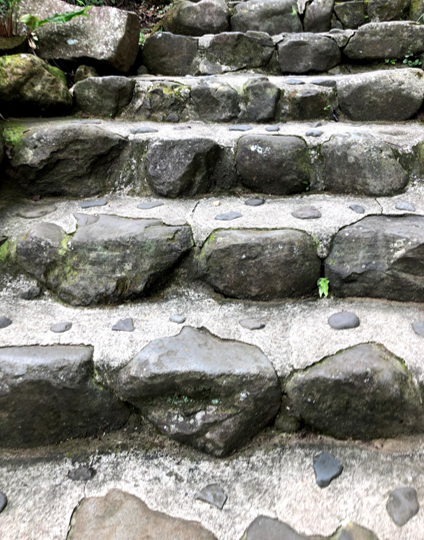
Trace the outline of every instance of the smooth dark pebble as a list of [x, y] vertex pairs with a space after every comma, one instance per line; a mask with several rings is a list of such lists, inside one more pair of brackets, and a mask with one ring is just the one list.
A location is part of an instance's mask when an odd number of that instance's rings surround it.
[[350, 209], [355, 212], [359, 214], [364, 214], [365, 212], [365, 210], [361, 205], [353, 204], [349, 206]]
[[195, 495], [195, 499], [208, 503], [222, 510], [223, 507], [227, 499], [227, 496], [221, 487], [217, 484], [210, 484], [205, 487], [201, 490]]
[[178, 115], [174, 113], [170, 113], [167, 117], [166, 120], [167, 122], [174, 123], [178, 123], [180, 119], [179, 119]]
[[319, 487], [323, 488], [328, 486], [332, 480], [338, 477], [343, 472], [343, 467], [339, 461], [335, 457], [330, 454], [326, 452], [322, 452], [314, 461], [314, 469], [316, 477], [316, 481]]
[[335, 87], [337, 83], [335, 79], [326, 79], [322, 78], [324, 79], [315, 79], [309, 82], [312, 84], [324, 87]]
[[389, 498], [386, 507], [387, 512], [395, 524], [400, 527], [404, 525], [414, 516], [419, 512], [419, 504], [417, 498], [417, 493], [415, 489], [410, 487], [404, 487], [402, 488], [397, 488], [389, 494]]
[[12, 320], [6, 317], [0, 317], [0, 329], [6, 328], [12, 324]]
[[20, 298], [26, 300], [32, 300], [36, 298], [41, 294], [41, 290], [40, 287], [36, 286], [31, 286], [30, 288], [20, 294]]
[[81, 208], [88, 208], [95, 207], [99, 207], [107, 205], [107, 201], [103, 200], [98, 200], [88, 201], [81, 203]]
[[243, 327], [250, 330], [257, 330], [262, 329], [267, 325], [261, 321], [260, 321], [253, 319], [244, 319], [239, 321], [239, 324]]
[[0, 513], [4, 510], [7, 505], [7, 498], [5, 494], [1, 492], [0, 493]]
[[311, 129], [306, 132], [305, 135], [309, 137], [320, 137], [324, 132], [320, 130], [316, 129]]
[[398, 202], [395, 207], [397, 210], [401, 210], [406, 211], [415, 212], [416, 210], [415, 206], [407, 202]]
[[242, 217], [242, 214], [238, 212], [231, 211], [226, 213], [225, 213], [215, 216], [215, 220], [231, 221], [232, 220]]
[[412, 324], [413, 329], [416, 334], [422, 337], [424, 337], [424, 321], [417, 321]]
[[360, 321], [356, 314], [351, 312], [347, 312], [341, 311], [343, 312], [336, 313], [332, 315], [328, 318], [328, 323], [332, 328], [337, 330], [348, 329], [359, 327]]
[[133, 332], [134, 330], [133, 318], [128, 318], [119, 321], [112, 327], [112, 331], [116, 331]]
[[96, 472], [93, 468], [85, 466], [81, 466], [68, 472], [68, 476], [71, 480], [78, 481], [86, 481], [90, 480], [95, 476]]
[[270, 126], [265, 128], [267, 132], [277, 132], [281, 129], [277, 126]]
[[265, 200], [261, 198], [250, 198], [252, 199], [248, 199], [245, 201], [245, 205], [254, 207], [262, 205], [265, 203]]
[[150, 209], [162, 206], [164, 205], [164, 203], [160, 201], [154, 201], [150, 202], [140, 203], [137, 207], [137, 208], [142, 209]]
[[169, 319], [169, 321], [179, 324], [183, 324], [186, 320], [186, 317], [185, 317], [181, 315], [171, 315]]
[[52, 332], [57, 333], [63, 333], [70, 330], [72, 327], [72, 323], [70, 322], [59, 322], [61, 323], [56, 323], [51, 326], [50, 329]]
[[131, 129], [130, 133], [133, 134], [154, 133], [158, 132], [158, 130], [154, 128], [148, 127], [137, 127], [139, 128], [135, 128]]
[[316, 207], [310, 206], [303, 206], [305, 207], [300, 207], [294, 211], [293, 211], [291, 215], [296, 218], [299, 219], [317, 219], [321, 217], [321, 213]]
[[235, 126], [231, 126], [229, 129], [231, 131], [247, 131], [252, 129], [252, 127], [247, 125], [239, 125]]
[[285, 84], [292, 85], [304, 85], [305, 83], [304, 81], [297, 79], [288, 79], [283, 81]]
[[17, 216], [27, 219], [34, 219], [43, 217], [47, 215], [56, 211], [57, 207], [53, 205], [36, 206], [19, 209], [17, 212]]
[[173, 129], [177, 130], [187, 130], [191, 129], [191, 126], [178, 126]]

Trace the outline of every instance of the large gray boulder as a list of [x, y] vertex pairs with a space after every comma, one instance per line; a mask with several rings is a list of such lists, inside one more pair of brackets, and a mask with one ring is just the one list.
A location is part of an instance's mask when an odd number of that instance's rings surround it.
[[[183, 76], [191, 73], [191, 66], [198, 53], [198, 49], [197, 40], [192, 37], [177, 35], [167, 32], [157, 32], [146, 39], [142, 52], [143, 62], [151, 74], [160, 74], [166, 76]], [[174, 53], [178, 50], [178, 54]]]
[[235, 13], [231, 18], [231, 28], [233, 31], [244, 32], [251, 30], [265, 32], [272, 36], [285, 32], [302, 32], [302, 26], [297, 11], [297, 5], [296, 0], [249, 0], [249, 1], [237, 3], [235, 7]]
[[365, 132], [358, 131], [335, 135], [321, 146], [321, 153], [324, 159], [323, 173], [325, 190], [333, 193], [354, 194], [373, 196], [388, 196], [398, 193], [406, 187], [409, 179], [407, 172], [403, 169], [391, 147], [386, 143]]
[[239, 117], [239, 121], [244, 122], [268, 122], [273, 120], [276, 116], [277, 106], [280, 95], [280, 89], [270, 82], [267, 77], [248, 79], [243, 89], [244, 99], [244, 107]]
[[114, 117], [120, 113], [130, 102], [132, 98], [135, 85], [135, 80], [120, 76], [110, 76], [108, 77], [90, 77], [76, 84], [74, 88], [74, 95], [78, 109], [87, 114], [99, 117]]
[[175, 539], [182, 540], [217, 540], [215, 536], [196, 522], [172, 517], [160, 512], [150, 510], [145, 503], [135, 496], [117, 489], [112, 489], [105, 496], [84, 498], [78, 505], [72, 516], [67, 540], [122, 540], [140, 540], [144, 539], [155, 540]]
[[251, 189], [255, 192], [276, 195], [289, 195], [305, 191], [310, 182], [309, 169], [309, 155], [308, 148], [304, 140], [299, 137], [287, 136], [254, 135], [242, 137], [238, 143], [236, 157], [237, 169], [241, 177], [243, 185]]
[[161, 22], [165, 31], [174, 34], [192, 36], [202, 36], [206, 34], [217, 34], [228, 30], [228, 9], [225, 0], [201, 0], [196, 3], [186, 0], [181, 0], [173, 5]]
[[176, 122], [188, 119], [188, 114], [186, 110], [190, 95], [190, 86], [172, 81], [166, 81], [154, 83], [138, 81], [133, 93], [133, 99], [122, 115], [125, 118], [140, 120], [147, 120], [160, 122], [167, 121], [172, 121]]
[[[81, 61], [99, 64], [105, 69], [115, 70], [126, 74], [134, 63], [138, 53], [139, 31], [139, 22], [136, 14], [110, 7], [92, 7], [89, 11], [89, 17], [78, 17], [65, 24], [47, 24], [38, 30], [39, 40], [37, 47], [37, 55], [47, 60], [67, 60], [81, 63]], [[18, 6], [18, 17], [27, 14], [35, 15], [42, 20], [54, 14], [80, 10], [81, 6], [74, 6], [60, 0], [21, 0]]]
[[317, 364], [293, 375], [286, 385], [284, 391], [288, 397], [291, 414], [300, 418], [312, 429], [341, 439], [352, 438], [366, 440], [383, 437], [394, 437], [404, 434], [411, 434], [424, 428], [423, 413], [419, 390], [411, 374], [402, 361], [379, 344], [367, 343], [354, 346], [322, 360]]
[[16, 252], [18, 265], [26, 273], [34, 277], [42, 284], [58, 294], [59, 298], [65, 302], [74, 305], [112, 304], [141, 297], [147, 294], [152, 286], [162, 282], [169, 276], [169, 272], [192, 246], [191, 229], [187, 226], [166, 226], [159, 220], [129, 219], [108, 215], [93, 215], [75, 214], [79, 225], [75, 234], [67, 235], [58, 225], [46, 223], [36, 224], [18, 243]]
[[0, 113], [4, 116], [20, 116], [59, 115], [70, 111], [73, 101], [67, 86], [65, 74], [59, 69], [51, 66], [33, 55], [25, 54], [0, 57]]
[[228, 84], [224, 82], [212, 79], [210, 80], [204, 79], [199, 82], [192, 84], [190, 93], [191, 95], [191, 108], [193, 118], [204, 122], [228, 122], [233, 120], [238, 117], [240, 110], [240, 97], [237, 91]]
[[417, 21], [424, 13], [424, 0], [411, 0], [410, 3], [410, 11], [409, 15], [410, 20], [415, 21]]
[[301, 34], [286, 34], [278, 44], [278, 62], [282, 73], [292, 73], [299, 74], [311, 72], [324, 72], [334, 67], [340, 63], [341, 59], [341, 52], [336, 42], [331, 38], [311, 33], [305, 33]]
[[148, 170], [147, 179], [153, 191], [159, 195], [172, 198], [176, 198], [180, 196], [192, 196], [209, 192], [214, 185], [213, 175], [220, 149], [216, 142], [211, 139], [201, 138], [191, 138], [189, 139], [171, 139], [157, 140], [150, 145], [147, 155], [147, 164]]
[[304, 19], [304, 28], [305, 32], [314, 32], [312, 33], [328, 32], [331, 27], [331, 22], [333, 14], [334, 0], [312, 0], [311, 4], [307, 6]]
[[330, 281], [332, 294], [343, 297], [351, 296], [383, 298], [392, 300], [424, 302], [424, 218], [420, 216], [371, 216], [343, 229], [335, 236], [331, 251], [325, 262], [325, 272]]
[[185, 327], [177, 336], [158, 339], [151, 342], [114, 377], [113, 387], [120, 397], [139, 408], [143, 414], [165, 434], [171, 438], [191, 445], [198, 449], [217, 456], [225, 456], [252, 438], [276, 416], [280, 405], [281, 391], [275, 371], [266, 356], [257, 347], [236, 341], [222, 340], [203, 329]]
[[120, 174], [119, 158], [127, 143], [126, 137], [105, 130], [99, 125], [70, 124], [53, 124], [34, 128], [28, 127], [14, 143], [11, 159], [7, 166], [7, 181], [11, 181], [27, 195], [56, 196], [89, 196], [114, 189], [114, 173]]
[[374, 23], [370, 23], [359, 28], [349, 41], [344, 50], [344, 54], [350, 59], [355, 60], [367, 61], [375, 60], [396, 59], [403, 60], [406, 54], [412, 54], [418, 56], [424, 53], [424, 25], [411, 23], [406, 21], [393, 21], [395, 22]]
[[340, 3], [336, 3], [334, 7], [334, 12], [337, 18], [337, 20], [341, 22], [344, 29], [356, 29], [366, 23], [365, 14], [365, 2], [362, 0], [357, 1], [352, 1]]
[[367, 13], [371, 22], [395, 21], [404, 19], [408, 17], [408, 15], [410, 4], [410, 0], [368, 0], [367, 5]]
[[84, 346], [66, 346], [56, 345], [46, 347], [36, 346], [0, 348], [0, 400], [1, 404], [0, 427], [0, 447], [17, 448], [53, 444], [72, 438], [89, 436], [120, 428], [129, 417], [129, 409], [105, 389], [100, 389], [93, 379], [93, 348]]
[[320, 260], [317, 255], [317, 247], [312, 237], [303, 232], [289, 229], [275, 230], [234, 229], [216, 231], [206, 240], [199, 257], [199, 270], [201, 278], [219, 292], [230, 297], [264, 301], [302, 296], [310, 293], [316, 286], [317, 280], [320, 276]]
[[276, 120], [281, 122], [305, 120], [315, 120], [322, 119], [333, 120], [332, 113], [337, 107], [337, 95], [335, 87], [329, 87], [313, 84], [304, 84], [294, 85], [282, 83], [281, 87], [281, 91]]
[[377, 71], [343, 77], [337, 80], [337, 91], [340, 109], [350, 120], [359, 121], [403, 121], [408, 119], [418, 112], [424, 100], [424, 78], [422, 70], [409, 68], [400, 70]]

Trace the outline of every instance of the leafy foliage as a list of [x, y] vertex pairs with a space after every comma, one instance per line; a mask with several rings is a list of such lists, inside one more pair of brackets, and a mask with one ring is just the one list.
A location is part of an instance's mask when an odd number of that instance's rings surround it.
[[323, 296], [328, 297], [329, 291], [329, 285], [330, 283], [328, 278], [324, 278], [322, 277], [318, 279], [317, 283], [319, 295], [320, 299]]
[[33, 32], [39, 28], [48, 23], [64, 23], [68, 22], [72, 19], [79, 16], [89, 16], [87, 12], [91, 7], [86, 7], [80, 10], [72, 12], [67, 12], [59, 14], [54, 14], [54, 15], [42, 20], [35, 16], [30, 14], [25, 15], [19, 19], [23, 23]]

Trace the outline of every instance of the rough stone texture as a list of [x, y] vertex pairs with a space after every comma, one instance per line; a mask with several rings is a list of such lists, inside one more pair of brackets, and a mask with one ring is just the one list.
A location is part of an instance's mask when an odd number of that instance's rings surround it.
[[169, 10], [161, 22], [165, 31], [174, 34], [192, 36], [202, 36], [206, 34], [218, 34], [228, 30], [228, 9], [224, 0], [201, 0], [196, 3], [187, 0], [183, 0], [175, 3], [173, 7]]
[[357, 345], [326, 358], [306, 370], [295, 373], [288, 382], [284, 390], [288, 397], [291, 414], [302, 419], [306, 425], [315, 430], [342, 439], [351, 438], [367, 440], [384, 437], [394, 437], [404, 434], [410, 434], [423, 427], [423, 415], [419, 392], [411, 374], [400, 360], [381, 345], [372, 343]]
[[297, 11], [297, 5], [295, 0], [250, 0], [235, 5], [235, 13], [231, 19], [231, 27], [232, 31], [245, 32], [249, 30], [266, 32], [271, 36], [286, 32], [302, 32], [302, 26]]
[[216, 290], [226, 296], [256, 300], [271, 300], [281, 298], [302, 296], [311, 292], [314, 288], [320, 273], [320, 262], [313, 239], [305, 233], [289, 229], [269, 231], [235, 229], [214, 232], [204, 244], [199, 259], [199, 268], [202, 278]]
[[314, 470], [318, 486], [322, 488], [328, 487], [332, 481], [334, 479], [341, 475], [343, 467], [337, 458], [327, 452], [323, 452], [314, 458]]
[[132, 98], [135, 85], [135, 81], [122, 76], [111, 76], [107, 77], [89, 77], [75, 85], [74, 92], [77, 107], [84, 113], [100, 117], [113, 117], [120, 113], [130, 102]]
[[333, 13], [334, 4], [334, 0], [312, 0], [312, 2], [306, 9], [304, 20], [304, 28], [305, 32], [314, 32], [312, 33], [328, 32], [331, 27], [331, 21]]
[[93, 371], [92, 348], [81, 346], [53, 346], [47, 347], [32, 346], [0, 348], [0, 400], [2, 413], [0, 419], [0, 446], [9, 448], [26, 447], [57, 443], [71, 438], [88, 436], [119, 428], [126, 422], [129, 412], [122, 402], [111, 396], [108, 391], [95, 385], [92, 378]]
[[287, 83], [282, 85], [280, 101], [278, 105], [277, 120], [284, 122], [292, 121], [324, 119], [333, 120], [332, 113], [337, 107], [337, 96], [335, 88], [324, 87], [313, 84], [304, 84], [288, 85]]
[[39, 58], [28, 54], [20, 54], [0, 57], [0, 105], [1, 113], [5, 116], [18, 116], [57, 115], [67, 113], [72, 106], [72, 97], [67, 87], [65, 74], [57, 68], [52, 67]]
[[417, 493], [415, 489], [410, 487], [405, 487], [401, 488], [398, 488], [391, 492], [386, 507], [387, 511], [395, 524], [400, 527], [404, 526], [408, 521], [418, 513], [419, 509], [419, 504], [417, 498]]
[[[88, 17], [78, 17], [65, 24], [48, 24], [37, 30], [39, 41], [37, 45], [37, 54], [43, 59], [67, 60], [78, 62], [93, 62], [107, 69], [127, 73], [135, 61], [138, 53], [139, 31], [139, 22], [136, 14], [110, 7], [91, 7]], [[60, 13], [79, 10], [81, 6], [73, 6], [60, 0], [21, 0], [18, 6], [18, 17], [29, 13], [43, 19], [56, 13]]]
[[365, 4], [363, 0], [358, 1], [346, 2], [340, 3], [336, 3], [334, 7], [334, 12], [338, 19], [341, 23], [344, 29], [356, 29], [364, 24], [366, 20], [365, 17]]
[[155, 340], [149, 344], [115, 376], [113, 386], [119, 396], [139, 408], [143, 414], [167, 436], [217, 456], [227, 455], [253, 437], [276, 416], [280, 405], [280, 389], [274, 369], [264, 354], [257, 347], [239, 342], [219, 339], [204, 329], [184, 327], [178, 336]]
[[196, 494], [195, 499], [200, 500], [207, 503], [217, 507], [221, 510], [225, 504], [228, 497], [222, 488], [217, 484], [209, 484], [203, 488]]
[[407, 17], [410, 3], [410, 0], [368, 0], [367, 5], [367, 12], [371, 22], [376, 22], [393, 21], [400, 20]]
[[340, 109], [349, 119], [356, 121], [403, 121], [408, 119], [416, 113], [422, 105], [424, 93], [424, 79], [422, 70], [408, 69], [371, 72], [344, 77], [337, 81], [337, 91]]
[[416, 21], [418, 20], [420, 16], [424, 14], [424, 0], [411, 0], [410, 5], [410, 10], [409, 17], [412, 21]]
[[99, 76], [97, 72], [93, 67], [84, 65], [80, 65], [75, 72], [74, 81], [75, 84], [88, 78], [93, 77], [97, 77]]
[[263, 135], [249, 135], [239, 139], [236, 156], [237, 169], [242, 178], [242, 184], [256, 192], [277, 195], [288, 195], [305, 191], [309, 184], [309, 161], [308, 148], [305, 142], [298, 137]]
[[148, 172], [148, 182], [155, 193], [165, 197], [176, 198], [180, 196], [190, 196], [205, 193], [211, 190], [214, 184], [213, 175], [219, 153], [219, 147], [212, 139], [196, 138], [189, 139], [161, 140], [153, 142], [150, 146], [147, 154]]
[[133, 100], [124, 112], [123, 117], [133, 120], [147, 120], [161, 122], [167, 120], [171, 114], [179, 119], [187, 117], [186, 109], [190, 93], [189, 87], [180, 83], [169, 81], [164, 81], [149, 85], [147, 89], [136, 85], [133, 96]]
[[156, 282], [164, 279], [167, 273], [192, 246], [191, 229], [187, 226], [167, 227], [159, 220], [137, 219], [128, 219], [107, 215], [92, 215], [76, 214], [78, 229], [74, 235], [65, 235], [64, 231], [56, 225], [45, 223], [37, 224], [18, 242], [17, 253], [18, 263], [23, 270], [57, 293], [60, 299], [73, 305], [83, 305], [117, 303], [142, 296]]
[[204, 528], [197, 522], [174, 518], [163, 513], [150, 510], [145, 503], [135, 496], [117, 489], [112, 489], [103, 497], [96, 497], [84, 498], [72, 515], [70, 529], [66, 540], [96, 540], [100, 538], [104, 540], [166, 540], [170, 539], [187, 540], [216, 540], [215, 536]]
[[26, 53], [28, 48], [27, 37], [26, 35], [17, 35], [9, 37], [0, 36], [0, 56]]
[[324, 72], [334, 67], [340, 63], [341, 59], [341, 52], [336, 42], [331, 38], [311, 33], [305, 33], [301, 34], [287, 34], [278, 45], [278, 63], [282, 73], [291, 73], [300, 74], [310, 72]]
[[89, 196], [114, 189], [113, 171], [120, 172], [119, 157], [127, 142], [124, 137], [106, 130], [96, 125], [53, 124], [33, 129], [16, 125], [16, 132], [18, 139], [13, 148], [13, 156], [6, 169], [6, 176], [27, 195], [54, 196]]
[[244, 87], [245, 108], [240, 115], [239, 120], [243, 122], [264, 122], [271, 121], [275, 118], [278, 100], [280, 95], [280, 90], [265, 77], [258, 79], [252, 79], [247, 82]]
[[201, 80], [200, 82], [191, 86], [191, 106], [193, 110], [193, 117], [204, 122], [228, 122], [235, 119], [239, 115], [240, 109], [240, 95], [230, 85], [220, 81], [208, 80]]
[[406, 54], [421, 55], [424, 51], [424, 25], [400, 21], [401, 22], [370, 23], [365, 25], [358, 29], [344, 49], [344, 53], [349, 59], [362, 61], [367, 60], [404, 59]]
[[[143, 62], [150, 73], [159, 74], [167, 76], [182, 76], [191, 73], [191, 66], [198, 52], [197, 44], [197, 40], [187, 36], [181, 36], [166, 32], [157, 32], [146, 39], [142, 53]], [[178, 51], [177, 56], [174, 51]]]
[[399, 163], [393, 150], [387, 143], [372, 136], [368, 133], [359, 131], [355, 133], [342, 134], [334, 136], [327, 142], [322, 145], [321, 150], [324, 161], [324, 167], [323, 176], [325, 189], [333, 193], [346, 193], [373, 196], [388, 196], [399, 192], [407, 186], [409, 176]]
[[356, 328], [360, 326], [360, 321], [357, 315], [351, 312], [341, 311], [330, 316], [328, 320], [329, 325], [334, 329], [339, 330]]
[[325, 262], [326, 276], [330, 280], [332, 294], [342, 297], [351, 296], [383, 298], [401, 301], [409, 301], [422, 302], [424, 298], [424, 266], [423, 262], [424, 252], [424, 217], [408, 215], [399, 217], [381, 216], [371, 216], [343, 229], [335, 236], [331, 251]]

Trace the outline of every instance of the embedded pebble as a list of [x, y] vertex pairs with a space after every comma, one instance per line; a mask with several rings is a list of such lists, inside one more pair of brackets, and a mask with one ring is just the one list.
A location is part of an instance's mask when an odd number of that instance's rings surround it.
[[407, 202], [398, 202], [395, 207], [397, 210], [401, 210], [406, 211], [415, 212], [416, 210], [415, 206]]
[[304, 81], [297, 79], [288, 79], [283, 81], [285, 84], [292, 85], [304, 85], [305, 83]]
[[238, 212], [231, 211], [226, 213], [225, 213], [215, 216], [215, 220], [231, 221], [232, 220], [242, 217], [242, 214]]
[[239, 321], [239, 324], [243, 327], [250, 330], [255, 330], [262, 329], [267, 325], [261, 321], [253, 319], [244, 319]]
[[164, 205], [164, 203], [160, 201], [154, 201], [150, 202], [140, 203], [137, 207], [137, 208], [142, 209], [150, 209], [162, 206]]
[[329, 485], [333, 479], [337, 478], [343, 472], [343, 467], [339, 461], [335, 457], [330, 454], [326, 452], [322, 452], [314, 461], [314, 469], [316, 477], [316, 481], [319, 487], [323, 488]]
[[261, 198], [250, 198], [252, 199], [248, 199], [245, 201], [245, 205], [254, 207], [262, 205], [265, 203], [265, 200]]
[[81, 466], [68, 472], [68, 476], [71, 480], [78, 481], [86, 481], [90, 480], [95, 476], [96, 472], [93, 468], [85, 466]]
[[355, 212], [359, 214], [364, 214], [365, 212], [365, 210], [361, 205], [353, 204], [349, 206], [350, 209]]
[[346, 329], [350, 329], [358, 327], [360, 325], [360, 321], [356, 314], [350, 312], [346, 312], [342, 311], [332, 315], [328, 318], [328, 322], [330, 326], [334, 329], [339, 330]]
[[107, 205], [107, 201], [99, 199], [99, 200], [86, 201], [86, 202], [81, 203], [81, 208], [88, 208], [95, 207], [99, 207]]
[[178, 115], [174, 113], [170, 113], [167, 117], [166, 120], [167, 122], [174, 123], [178, 123], [180, 119], [179, 119]]
[[0, 317], [0, 329], [6, 328], [12, 324], [12, 320], [6, 317]]
[[187, 130], [191, 129], [191, 126], [178, 126], [173, 129], [177, 130]]
[[337, 81], [333, 78], [334, 79], [321, 78], [323, 79], [318, 78], [311, 81], [309, 82], [312, 84], [325, 87], [334, 87], [337, 85]]
[[272, 132], [277, 132], [281, 129], [277, 126], [270, 126], [265, 128], [267, 130], [265, 131]]
[[416, 334], [422, 337], [424, 337], [424, 321], [417, 321], [412, 324], [413, 329]]
[[417, 493], [415, 489], [410, 487], [404, 487], [402, 488], [398, 488], [390, 493], [386, 508], [389, 515], [395, 524], [400, 527], [404, 525], [414, 516], [419, 512], [419, 504], [417, 498]]
[[34, 219], [43, 217], [47, 215], [56, 211], [57, 207], [53, 205], [45, 205], [41, 206], [34, 205], [34, 206], [23, 208], [18, 210], [17, 213], [18, 216], [27, 219]]
[[324, 132], [320, 130], [316, 129], [311, 129], [306, 132], [305, 135], [309, 137], [320, 137]]
[[57, 333], [63, 333], [70, 330], [72, 327], [72, 323], [70, 322], [59, 322], [61, 323], [56, 323], [51, 326], [50, 329], [52, 332]]
[[133, 332], [134, 330], [134, 325], [132, 317], [118, 321], [112, 328], [112, 330], [115, 331]]
[[169, 319], [170, 322], [173, 322], [178, 324], [182, 324], [186, 321], [186, 317], [185, 317], [181, 315], [171, 315]]
[[321, 213], [316, 207], [310, 206], [303, 206], [305, 207], [300, 207], [291, 213], [292, 216], [298, 219], [317, 219], [321, 217]]
[[4, 510], [7, 505], [7, 498], [5, 494], [1, 492], [0, 493], [0, 513]]
[[205, 487], [201, 490], [195, 495], [195, 499], [208, 503], [222, 510], [223, 507], [227, 499], [227, 496], [221, 487], [217, 484], [210, 484]]
[[248, 125], [239, 125], [235, 126], [232, 126], [228, 129], [231, 131], [247, 131], [252, 129], [252, 127]]
[[319, 121], [315, 122], [313, 125], [312, 123], [312, 128], [316, 128], [321, 127], [324, 123], [322, 121]]
[[36, 298], [41, 294], [41, 290], [40, 287], [36, 286], [31, 286], [30, 288], [20, 294], [20, 298], [26, 300], [32, 300]]
[[136, 128], [131, 129], [130, 133], [133, 134], [154, 133], [158, 132], [158, 130], [154, 128], [148, 127], [138, 127]]

